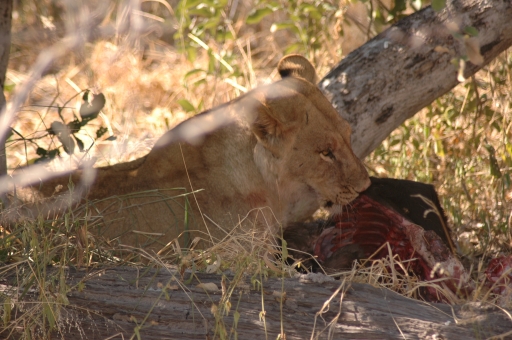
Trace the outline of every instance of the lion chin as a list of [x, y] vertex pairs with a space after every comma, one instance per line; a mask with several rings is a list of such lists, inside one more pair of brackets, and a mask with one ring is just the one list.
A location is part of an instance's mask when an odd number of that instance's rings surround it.
[[[307, 220], [320, 206], [331, 207], [348, 203], [369, 186], [370, 180], [363, 164], [353, 153], [350, 143], [351, 132], [349, 124], [336, 111], [314, 83], [317, 78], [314, 68], [304, 57], [291, 55], [283, 58], [277, 67], [282, 79], [272, 84], [259, 87], [232, 101], [192, 117], [163, 135], [147, 155], [134, 161], [95, 169], [96, 176], [92, 182], [82, 183], [87, 171], [82, 168], [29, 187], [33, 197], [46, 197], [31, 212], [58, 214], [69, 207], [69, 202], [76, 206], [86, 201], [90, 210], [89, 216], [101, 216], [101, 220], [89, 229], [94, 233], [129, 245], [157, 249], [178, 238], [182, 246], [199, 236], [204, 247], [223, 239], [228, 235], [249, 232], [259, 238], [278, 233], [280, 226]], [[75, 191], [55, 194], [56, 187], [68, 188], [71, 181]]]

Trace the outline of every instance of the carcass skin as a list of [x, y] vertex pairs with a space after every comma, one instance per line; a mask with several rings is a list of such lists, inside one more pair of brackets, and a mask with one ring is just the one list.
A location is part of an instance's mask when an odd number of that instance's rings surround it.
[[[388, 241], [393, 255], [397, 255], [400, 260], [416, 259], [408, 263], [408, 270], [424, 281], [443, 279], [441, 284], [454, 292], [466, 294], [469, 289], [469, 276], [460, 261], [454, 254], [454, 246], [451, 240], [444, 213], [440, 207], [436, 192], [431, 185], [403, 180], [371, 178], [372, 185], [340, 213], [331, 215], [330, 221], [319, 221], [306, 225], [292, 225], [285, 230], [284, 236], [290, 249], [297, 249], [314, 255], [317, 261], [328, 271], [332, 272], [351, 267], [354, 260], [367, 259], [379, 259], [389, 255], [388, 247], [382, 247]], [[438, 301], [442, 299], [434, 289], [426, 289], [425, 298], [432, 301]]]
[[[468, 296], [475, 286], [462, 264], [456, 256], [456, 250], [450, 236], [450, 231], [436, 192], [432, 185], [404, 180], [371, 178], [372, 185], [339, 213], [333, 213], [328, 220], [292, 224], [285, 229], [284, 236], [290, 254], [296, 259], [300, 259], [314, 271], [318, 270], [318, 262], [328, 274], [351, 268], [354, 261], [367, 259], [378, 260], [390, 255], [386, 242], [388, 242], [391, 253], [402, 261], [415, 259], [407, 263], [407, 270], [415, 275], [422, 281], [435, 281], [438, 285], [448, 289], [443, 292], [451, 292], [461, 297]], [[486, 281], [482, 285], [499, 297], [498, 304], [509, 307], [512, 296], [512, 255], [503, 255], [492, 259], [485, 270]], [[421, 290], [423, 298], [430, 301], [445, 301], [445, 297], [439, 295], [439, 291], [430, 285]], [[311, 254], [316, 260], [311, 262], [311, 257], [304, 254]], [[397, 265], [396, 270], [402, 270]]]
[[493, 259], [490, 261], [485, 272], [487, 279], [489, 288], [496, 294], [501, 295], [503, 300], [507, 300], [510, 301], [512, 297], [512, 255], [504, 255]]

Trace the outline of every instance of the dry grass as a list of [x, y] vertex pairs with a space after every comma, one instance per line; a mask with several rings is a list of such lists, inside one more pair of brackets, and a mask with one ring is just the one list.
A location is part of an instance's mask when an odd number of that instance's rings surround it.
[[[284, 30], [268, 35], [272, 21], [286, 18], [288, 12], [281, 10], [256, 25], [246, 26], [243, 21], [250, 8], [240, 8], [237, 19], [226, 23], [226, 30], [234, 36], [219, 43], [211, 33], [197, 38], [195, 56], [181, 49], [180, 41], [167, 32], [179, 28], [180, 18], [167, 8], [152, 4], [144, 9], [154, 17], [145, 18], [145, 31], [136, 31], [131, 27], [126, 34], [98, 40], [71, 51], [56, 62], [35, 85], [12, 126], [24, 139], [14, 136], [8, 146], [8, 167], [12, 171], [36, 159], [36, 145], [49, 149], [59, 143], [45, 132], [51, 122], [60, 119], [58, 107], [65, 107], [60, 113], [66, 122], [71, 121], [81, 102], [79, 92], [88, 88], [105, 94], [107, 103], [101, 116], [79, 132], [88, 153], [67, 154], [47, 165], [53, 169], [76, 166], [94, 157], [98, 166], [131, 160], [147, 153], [160, 135], [191, 115], [227, 101], [256, 86], [276, 78], [275, 65], [288, 46], [301, 43], [296, 35]], [[418, 180], [435, 184], [451, 223], [460, 252], [473, 261], [478, 286], [482, 280], [481, 269], [487, 258], [509, 251], [512, 244], [511, 230], [512, 192], [509, 173], [512, 168], [512, 112], [512, 54], [506, 52], [474, 77], [420, 112], [393, 133], [366, 161], [375, 175]], [[182, 270], [192, 268], [214, 273], [230, 269], [235, 274], [249, 273], [256, 277], [293, 275], [294, 269], [277, 258], [272, 260], [260, 254], [276, 252], [246, 235], [225, 239], [207, 251], [183, 248], [178, 241], [171, 243], [156, 255], [106, 242], [89, 233], [91, 220], [75, 219], [72, 211], [53, 221], [25, 220], [15, 231], [1, 230], [0, 261], [6, 264], [0, 275], [14, 270], [34, 279], [40, 289], [36, 297], [39, 302], [28, 315], [44, 315], [41, 319], [20, 320], [24, 327], [51, 328], [57, 309], [54, 304], [64, 303], [67, 286], [45, 277], [45, 266], [50, 265], [88, 266], [132, 264], [161, 265], [174, 264]], [[42, 18], [56, 13], [28, 1], [21, 1], [13, 25], [13, 51], [7, 78], [7, 91], [20, 87], [29, 76], [30, 69], [40, 52], [60, 39], [65, 32], [64, 21], [57, 16], [54, 21], [55, 30], [44, 27]], [[371, 267], [359, 267], [344, 276], [351, 280], [387, 287], [415, 298], [421, 283], [413, 276], [397, 273], [387, 259], [375, 262]], [[321, 76], [338, 60], [340, 50], [298, 48], [318, 65], [318, 72]], [[120, 21], [117, 2], [103, 21], [102, 27], [113, 27]], [[343, 11], [332, 13], [324, 27], [342, 27]], [[320, 46], [333, 46], [333, 39], [339, 39], [338, 31], [318, 36]], [[107, 126], [108, 134], [97, 141], [93, 138], [99, 126]], [[477, 290], [470, 299], [497, 300]], [[459, 301], [452, 293], [444, 292], [449, 302]], [[61, 290], [54, 294], [47, 292], [50, 286]], [[194, 108], [187, 108], [181, 100], [187, 100]], [[158, 30], [149, 29], [163, 20]], [[114, 142], [106, 139], [111, 135], [118, 137]], [[224, 62], [232, 66], [232, 70], [227, 69]]]

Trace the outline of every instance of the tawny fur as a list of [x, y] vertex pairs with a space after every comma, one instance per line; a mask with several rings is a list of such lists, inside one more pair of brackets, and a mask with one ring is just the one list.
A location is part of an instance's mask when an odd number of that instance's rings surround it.
[[[164, 135], [148, 155], [134, 161], [97, 169], [95, 181], [80, 193], [82, 202], [86, 199], [91, 205], [93, 215], [102, 213], [104, 222], [94, 231], [110, 238], [118, 237], [122, 243], [139, 246], [151, 243], [155, 249], [166, 244], [185, 231], [190, 240], [197, 236], [208, 242], [216, 242], [234, 230], [254, 230], [254, 237], [263, 237], [266, 231], [276, 234], [281, 226], [306, 220], [322, 205], [345, 205], [370, 185], [368, 175], [362, 163], [353, 153], [350, 144], [350, 127], [313, 83], [316, 77], [313, 66], [303, 57], [290, 56], [280, 63], [280, 72], [285, 78], [270, 85], [257, 88], [230, 102], [189, 119]], [[39, 196], [51, 197], [60, 184], [66, 189], [71, 178], [78, 188], [82, 170], [77, 170], [70, 175], [61, 176], [32, 187]], [[96, 201], [112, 196], [120, 196], [106, 201]], [[122, 195], [143, 192], [126, 197]], [[194, 194], [183, 195], [201, 189]]]

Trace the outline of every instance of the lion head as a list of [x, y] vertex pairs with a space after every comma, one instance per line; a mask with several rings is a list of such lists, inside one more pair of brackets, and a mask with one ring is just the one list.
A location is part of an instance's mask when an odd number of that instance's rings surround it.
[[[289, 223], [305, 218], [313, 208], [305, 205], [321, 206], [329, 208], [348, 204], [371, 184], [365, 167], [351, 149], [351, 128], [348, 122], [341, 117], [313, 82], [317, 79], [313, 66], [303, 57], [296, 55], [284, 57], [279, 64], [278, 69], [283, 79], [260, 91], [255, 96], [261, 98], [256, 117], [252, 125], [252, 130], [258, 140], [254, 153], [256, 164], [266, 176], [267, 181], [276, 182], [281, 196], [281, 200], [289, 205]], [[310, 203], [314, 199], [318, 204]]]

